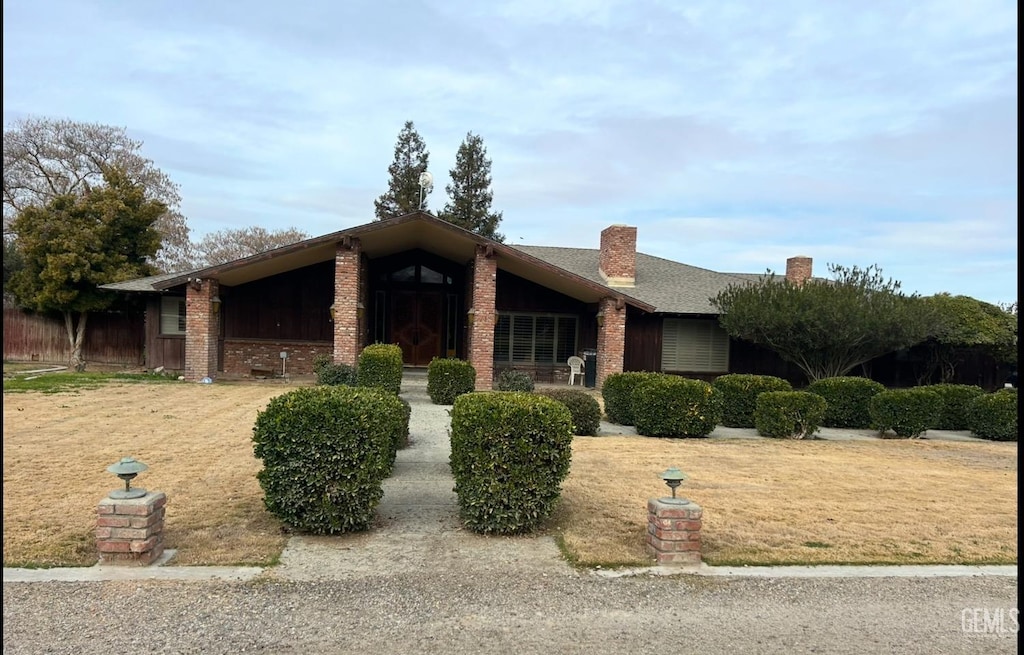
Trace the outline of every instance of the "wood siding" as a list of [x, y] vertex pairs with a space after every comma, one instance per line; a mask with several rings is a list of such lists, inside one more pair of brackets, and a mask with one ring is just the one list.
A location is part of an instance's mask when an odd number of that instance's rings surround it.
[[629, 307], [627, 314], [625, 355], [624, 360], [624, 371], [661, 371], [662, 341], [662, 325], [663, 319], [661, 315], [647, 314]]
[[329, 309], [334, 300], [334, 261], [317, 264], [234, 287], [221, 287], [219, 294], [222, 300], [221, 316], [223, 338], [229, 338], [332, 342], [333, 335]]
[[[3, 356], [8, 360], [66, 363], [70, 357], [70, 345], [63, 319], [25, 312], [15, 307], [5, 307], [3, 327]], [[143, 317], [141, 313], [109, 313], [93, 312], [88, 315], [83, 352], [85, 362], [132, 366], [144, 365], [144, 354]]]

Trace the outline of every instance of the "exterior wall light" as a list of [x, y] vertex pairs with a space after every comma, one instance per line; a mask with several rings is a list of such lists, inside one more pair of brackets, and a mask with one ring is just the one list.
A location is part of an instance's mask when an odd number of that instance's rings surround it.
[[676, 497], [676, 490], [687, 477], [680, 469], [673, 467], [663, 472], [660, 476], [665, 482], [672, 492], [672, 497], [659, 499], [664, 503], [677, 504], [689, 504], [689, 500]]
[[362, 302], [358, 302], [360, 303], [357, 303], [357, 317], [358, 319], [362, 319], [364, 317], [365, 313], [365, 308]]
[[114, 474], [125, 482], [125, 489], [110, 491], [109, 497], [117, 499], [128, 499], [144, 497], [147, 493], [147, 490], [139, 488], [131, 489], [130, 486], [131, 481], [140, 473], [148, 469], [148, 466], [141, 462], [137, 461], [131, 457], [124, 457], [118, 462], [108, 467], [107, 471]]
[[219, 314], [221, 307], [222, 301], [218, 294], [211, 299], [211, 312], [215, 315]]
[[596, 315], [597, 326], [603, 326], [605, 317], [603, 312], [599, 312]]
[[475, 310], [471, 307], [467, 312], [467, 324], [471, 326], [475, 323]]
[[336, 315], [336, 308], [335, 304], [331, 304], [328, 309], [329, 315], [329, 319], [331, 322], [335, 321]]

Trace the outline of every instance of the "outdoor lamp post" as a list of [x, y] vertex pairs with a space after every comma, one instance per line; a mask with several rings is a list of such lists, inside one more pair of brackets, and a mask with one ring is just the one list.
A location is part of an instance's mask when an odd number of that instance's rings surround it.
[[148, 469], [148, 466], [141, 462], [137, 461], [131, 457], [124, 457], [118, 462], [108, 467], [107, 471], [116, 475], [125, 482], [125, 489], [110, 491], [109, 497], [117, 499], [128, 499], [144, 497], [147, 494], [147, 490], [139, 488], [131, 489], [130, 486], [131, 481], [140, 473]]
[[660, 475], [672, 492], [672, 498], [662, 498], [662, 502], [674, 504], [689, 504], [689, 500], [676, 497], [676, 490], [687, 477], [681, 470], [675, 467], [671, 467], [665, 471]]

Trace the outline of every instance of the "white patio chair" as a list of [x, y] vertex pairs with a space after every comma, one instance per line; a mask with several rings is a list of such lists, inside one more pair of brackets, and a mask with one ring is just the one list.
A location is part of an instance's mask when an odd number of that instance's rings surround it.
[[581, 384], [584, 383], [583, 373], [583, 369], [585, 365], [583, 359], [577, 356], [568, 357], [567, 363], [570, 368], [569, 385], [574, 385], [577, 377], [581, 379]]

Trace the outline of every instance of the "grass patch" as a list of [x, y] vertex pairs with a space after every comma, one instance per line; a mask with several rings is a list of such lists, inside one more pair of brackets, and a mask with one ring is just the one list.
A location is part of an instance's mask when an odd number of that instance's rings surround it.
[[168, 383], [183, 384], [175, 378], [157, 374], [84, 372], [80, 373], [60, 372], [56, 373], [32, 374], [3, 378], [3, 393], [39, 392], [44, 394], [65, 393], [73, 393], [89, 389], [96, 389], [109, 383]]

